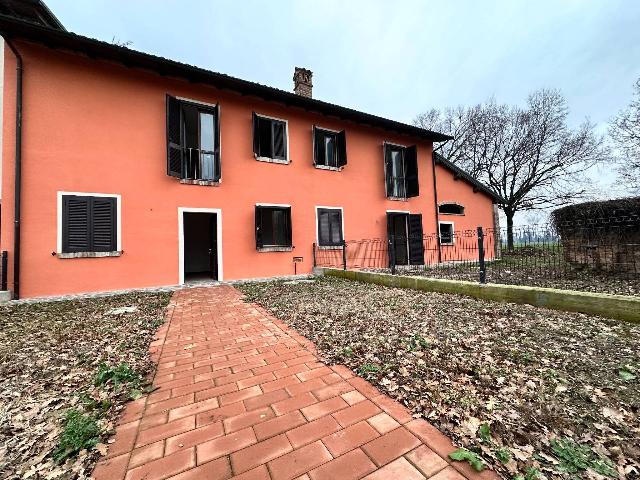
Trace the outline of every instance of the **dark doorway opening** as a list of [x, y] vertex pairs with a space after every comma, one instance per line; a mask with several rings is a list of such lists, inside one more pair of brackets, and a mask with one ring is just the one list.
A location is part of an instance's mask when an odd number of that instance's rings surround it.
[[389, 261], [391, 266], [393, 262], [397, 265], [424, 265], [424, 250], [422, 220], [422, 215], [397, 212], [387, 212], [387, 222], [388, 242], [390, 249]]
[[184, 212], [183, 224], [184, 244], [184, 282], [203, 280], [218, 280], [217, 226], [217, 215], [213, 213], [189, 212]]

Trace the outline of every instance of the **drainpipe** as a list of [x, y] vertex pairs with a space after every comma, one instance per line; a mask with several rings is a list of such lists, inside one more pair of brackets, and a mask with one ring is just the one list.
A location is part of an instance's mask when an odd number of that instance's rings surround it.
[[15, 172], [14, 179], [15, 183], [14, 190], [14, 237], [13, 260], [14, 269], [13, 274], [13, 293], [14, 299], [19, 299], [20, 261], [20, 230], [21, 208], [21, 186], [22, 126], [22, 107], [23, 65], [22, 58], [20, 54], [9, 40], [5, 38], [5, 42], [16, 57], [16, 113], [15, 136]]
[[447, 140], [438, 146], [438, 148], [434, 149], [432, 153], [432, 161], [433, 183], [434, 197], [435, 207], [436, 229], [436, 238], [438, 258], [438, 263], [442, 263], [441, 249], [439, 233], [439, 219], [438, 202], [437, 183], [436, 178], [435, 153], [443, 147], [449, 140]]

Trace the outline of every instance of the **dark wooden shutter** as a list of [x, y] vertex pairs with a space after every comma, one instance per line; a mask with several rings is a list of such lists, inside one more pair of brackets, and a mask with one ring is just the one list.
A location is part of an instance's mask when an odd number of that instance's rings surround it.
[[[330, 222], [329, 222], [331, 226], [330, 231], [330, 242], [334, 245], [339, 245], [343, 242], [342, 223], [342, 211], [337, 209], [330, 212]], [[338, 234], [338, 238], [336, 241], [334, 238], [334, 234], [336, 231]]]
[[218, 182], [221, 178], [221, 124], [220, 107], [218, 103], [214, 109], [215, 133], [214, 131], [215, 139], [214, 164], [214, 176], [213, 180]]
[[314, 125], [313, 128], [313, 165], [325, 165], [324, 154], [324, 137], [321, 129]]
[[260, 127], [259, 125], [260, 119], [254, 111], [252, 115], [253, 119], [253, 152], [256, 157], [260, 156]]
[[346, 140], [346, 134], [344, 130], [338, 133], [336, 137], [337, 142], [337, 167], [344, 167], [347, 163]]
[[390, 144], [385, 143], [383, 144], [384, 156], [385, 185], [385, 191], [387, 197], [391, 196], [393, 192], [393, 181], [392, 174], [393, 170], [392, 165], [392, 157], [391, 152], [392, 148]]
[[285, 213], [285, 228], [286, 242], [286, 246], [292, 247], [292, 224], [291, 211], [291, 207], [288, 207], [284, 209]]
[[112, 197], [92, 197], [91, 202], [91, 229], [90, 229], [92, 244], [91, 251], [98, 252], [116, 251], [117, 247], [116, 236], [116, 199]]
[[63, 234], [62, 251], [65, 253], [90, 251], [90, 197], [74, 196], [63, 196]]
[[182, 177], [182, 170], [184, 154], [184, 141], [182, 131], [181, 106], [180, 101], [173, 97], [167, 94], [166, 99], [166, 124], [167, 146], [167, 174], [171, 176], [178, 177]]
[[256, 248], [263, 248], [262, 223], [262, 208], [259, 206], [255, 206], [255, 222]]
[[[387, 246], [389, 266], [391, 269], [392, 263], [392, 242], [394, 242], [394, 221], [395, 213], [387, 212], [386, 216], [387, 218]], [[386, 147], [385, 150], [386, 152]]]
[[406, 198], [419, 196], [418, 166], [417, 161], [417, 148], [415, 145], [406, 148], [404, 152], [405, 169], [406, 187]]
[[411, 265], [424, 265], [424, 246], [423, 239], [422, 216], [421, 214], [410, 214], [408, 218], [408, 226], [409, 238], [408, 242], [409, 246], [409, 259]]
[[287, 159], [286, 142], [286, 123], [279, 121], [272, 121], [273, 154], [271, 158], [278, 159]]

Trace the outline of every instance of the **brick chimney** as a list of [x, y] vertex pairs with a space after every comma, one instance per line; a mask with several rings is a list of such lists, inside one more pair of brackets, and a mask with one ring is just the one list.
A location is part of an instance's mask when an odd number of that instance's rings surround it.
[[312, 86], [313, 88], [312, 80], [313, 72], [305, 68], [295, 67], [293, 79], [294, 83], [294, 93], [305, 97], [312, 98]]

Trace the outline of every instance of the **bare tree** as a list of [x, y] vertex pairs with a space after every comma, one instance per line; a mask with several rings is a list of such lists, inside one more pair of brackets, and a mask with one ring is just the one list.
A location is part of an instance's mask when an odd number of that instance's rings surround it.
[[417, 117], [414, 122], [418, 126], [450, 134], [455, 138], [441, 147], [440, 153], [485, 183], [506, 201], [501, 207], [506, 215], [508, 248], [513, 249], [513, 219], [516, 212], [540, 209], [563, 205], [588, 196], [591, 191], [591, 184], [585, 174], [587, 170], [605, 157], [604, 140], [595, 134], [593, 125], [586, 121], [576, 129], [570, 129], [567, 124], [568, 109], [564, 98], [558, 90], [541, 89], [529, 95], [525, 108], [497, 103], [494, 99], [471, 107], [448, 108], [443, 111], [432, 110]]
[[619, 172], [622, 183], [626, 184], [632, 192], [640, 194], [640, 79], [638, 79], [635, 84], [634, 96], [629, 106], [625, 109], [619, 112], [617, 116], [611, 123], [609, 132], [614, 144], [618, 149], [618, 153], [617, 157], [619, 166]]

